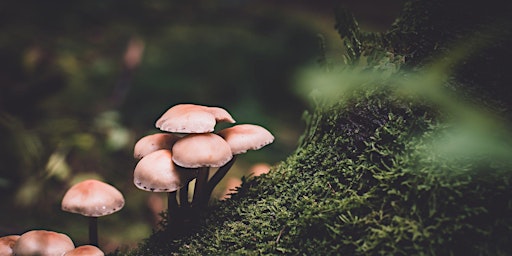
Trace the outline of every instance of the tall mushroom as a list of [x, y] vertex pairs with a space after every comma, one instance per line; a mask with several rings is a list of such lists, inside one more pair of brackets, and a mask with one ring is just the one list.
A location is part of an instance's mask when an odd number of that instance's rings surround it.
[[91, 245], [98, 246], [98, 241], [97, 218], [103, 216], [111, 214], [118, 211], [123, 208], [125, 201], [121, 192], [114, 187], [106, 183], [92, 179], [85, 180], [74, 185], [66, 192], [62, 200], [61, 205], [62, 210], [73, 213], [77, 213], [89, 217], [89, 240]]
[[226, 141], [219, 136], [213, 133], [201, 133], [199, 134], [189, 134], [177, 141], [172, 148], [172, 159], [175, 164], [187, 168], [199, 168], [194, 190], [193, 200], [192, 201], [193, 207], [203, 207], [208, 201], [208, 197], [206, 188], [209, 176], [209, 171], [210, 167], [219, 167], [224, 165], [231, 160], [232, 156], [230, 148]]
[[75, 246], [72, 240], [65, 234], [59, 233], [53, 231], [41, 230], [32, 230], [26, 232], [19, 237], [16, 242], [13, 248], [13, 255], [32, 255], [49, 256], [62, 255], [68, 251], [73, 250]]
[[250, 124], [240, 124], [222, 130], [217, 133], [224, 139], [230, 147], [233, 157], [229, 162], [219, 168], [215, 174], [212, 177], [208, 183], [206, 193], [210, 195], [215, 187], [226, 174], [234, 163], [238, 155], [246, 152], [249, 150], [257, 150], [273, 142], [275, 137], [266, 129], [258, 125]]

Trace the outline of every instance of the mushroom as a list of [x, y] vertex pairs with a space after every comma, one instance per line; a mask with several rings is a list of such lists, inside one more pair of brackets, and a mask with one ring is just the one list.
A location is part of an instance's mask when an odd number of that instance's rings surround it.
[[147, 135], [138, 140], [134, 147], [134, 159], [140, 159], [147, 155], [147, 154], [151, 153], [160, 149], [171, 149], [172, 146], [180, 137], [174, 134], [168, 133], [157, 133], [155, 134]]
[[142, 190], [154, 192], [172, 192], [177, 190], [185, 185], [196, 176], [196, 172], [191, 171], [174, 164], [171, 151], [166, 149], [160, 149], [149, 154], [138, 162], [134, 171], [134, 183], [136, 187]]
[[228, 144], [233, 155], [232, 159], [224, 165], [220, 167], [217, 171], [211, 178], [206, 188], [207, 190], [206, 194], [210, 195], [215, 187], [226, 174], [234, 163], [238, 155], [246, 152], [249, 150], [257, 150], [273, 142], [275, 137], [266, 129], [258, 125], [250, 124], [240, 124], [222, 130], [218, 132], [218, 135], [222, 137]]
[[193, 206], [202, 207], [207, 204], [209, 196], [205, 193], [207, 192], [206, 187], [208, 180], [210, 167], [219, 167], [224, 165], [231, 160], [232, 156], [230, 147], [226, 142], [226, 141], [216, 134], [212, 133], [202, 133], [200, 134], [190, 134], [185, 136], [176, 142], [172, 148], [172, 159], [175, 164], [187, 168], [199, 168], [194, 190], [192, 202]]
[[213, 107], [191, 104], [178, 104], [169, 109], [156, 121], [155, 126], [163, 131], [178, 133], [204, 133], [213, 132], [217, 122], [224, 122], [235, 123], [235, 121], [227, 111], [219, 107]]
[[9, 255], [13, 255], [13, 248], [16, 242], [19, 238], [21, 236], [17, 235], [7, 235], [9, 236], [0, 237], [0, 255], [4, 255], [8, 256]]
[[270, 165], [266, 163], [258, 163], [251, 166], [248, 171], [248, 176], [253, 177], [255, 177], [259, 176], [263, 174], [267, 174], [270, 170]]
[[[168, 222], [172, 221], [171, 216], [177, 207], [176, 194], [178, 189], [188, 185], [191, 180], [196, 177], [197, 173], [195, 169], [193, 170], [183, 168], [174, 164], [171, 151], [167, 149], [160, 149], [149, 154], [142, 158], [137, 164], [134, 171], [134, 183], [136, 187], [142, 190], [153, 192], [168, 192]], [[180, 200], [180, 204], [184, 205], [186, 201]]]
[[98, 246], [98, 241], [97, 218], [103, 216], [111, 214], [118, 211], [123, 208], [125, 202], [122, 193], [114, 187], [106, 183], [92, 179], [88, 179], [73, 185], [65, 194], [62, 200], [61, 206], [63, 211], [80, 214], [89, 217], [89, 240], [91, 245]]
[[103, 251], [101, 251], [98, 247], [91, 245], [81, 245], [83, 246], [79, 246], [65, 253], [63, 256], [103, 256], [105, 255]]
[[28, 255], [49, 256], [62, 255], [68, 251], [73, 250], [75, 246], [72, 240], [65, 234], [59, 233], [53, 231], [39, 230], [31, 230], [21, 235], [17, 240], [13, 248], [13, 255]]

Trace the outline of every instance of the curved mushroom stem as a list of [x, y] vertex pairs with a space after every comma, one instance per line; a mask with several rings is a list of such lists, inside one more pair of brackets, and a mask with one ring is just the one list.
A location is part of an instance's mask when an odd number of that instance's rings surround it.
[[197, 176], [195, 185], [192, 203], [192, 207], [197, 207], [201, 208], [206, 206], [208, 202], [208, 198], [205, 192], [207, 192], [207, 186], [209, 175], [209, 167], [201, 167], [198, 171], [198, 176]]
[[99, 217], [89, 217], [89, 242], [90, 244], [95, 246], [98, 247], [98, 235], [97, 222], [97, 218]]
[[217, 171], [207, 183], [205, 195], [206, 194], [207, 199], [208, 201], [211, 195], [211, 194], [218, 183], [222, 180], [233, 165], [236, 160], [237, 156], [238, 155], [233, 155], [232, 159], [227, 163], [219, 168]]

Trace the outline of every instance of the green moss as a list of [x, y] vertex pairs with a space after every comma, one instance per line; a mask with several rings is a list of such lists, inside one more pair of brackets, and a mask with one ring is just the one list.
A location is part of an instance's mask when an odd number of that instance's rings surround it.
[[495, 162], [477, 162], [452, 158], [431, 152], [429, 145], [450, 128], [427, 108], [414, 108], [380, 90], [315, 113], [322, 117], [317, 126], [309, 126], [313, 135], [303, 140], [302, 145], [296, 152], [266, 175], [247, 181], [233, 198], [210, 209], [204, 214], [205, 222], [194, 232], [177, 239], [170, 230], [157, 231], [135, 255], [166, 255], [172, 252], [182, 255], [263, 255], [273, 254], [336, 255], [372, 255], [376, 254], [397, 255], [425, 254], [454, 255], [510, 255], [512, 251], [510, 247], [512, 226], [512, 171]]

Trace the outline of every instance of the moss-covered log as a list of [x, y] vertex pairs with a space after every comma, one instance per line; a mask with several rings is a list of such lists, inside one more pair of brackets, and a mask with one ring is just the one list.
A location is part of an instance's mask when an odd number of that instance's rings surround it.
[[[496, 19], [476, 18], [465, 26], [462, 21], [473, 6], [466, 5], [457, 13], [458, 6], [434, 1], [412, 1], [407, 4], [403, 14], [388, 33], [368, 35], [358, 32], [357, 27], [343, 28], [348, 16], [338, 12], [338, 29], [349, 49], [350, 68], [356, 66], [366, 71], [355, 75], [362, 76], [348, 93], [334, 97], [334, 101], [320, 100], [306, 116], [307, 127], [297, 150], [268, 174], [247, 181], [232, 198], [208, 209], [204, 214], [204, 223], [185, 234], [163, 228], [141, 244], [132, 255], [277, 255], [512, 255], [512, 186], [511, 137], [506, 129], [500, 129], [500, 123], [483, 113], [481, 108], [469, 108], [473, 102], [450, 96], [454, 89], [468, 89], [468, 79], [459, 79], [464, 72], [474, 72], [474, 65], [465, 66], [445, 78], [446, 70], [429, 69], [429, 63], [441, 56], [449, 57], [456, 41], [500, 19], [501, 10], [491, 10]], [[471, 86], [484, 78], [501, 90], [506, 77], [494, 75], [486, 66], [481, 77], [473, 73]], [[408, 85], [433, 86], [443, 89], [437, 98], [421, 89], [404, 90]], [[493, 46], [485, 48], [486, 53], [496, 52], [509, 38], [498, 38]], [[487, 56], [488, 64], [497, 64], [496, 57]], [[488, 96], [503, 102], [497, 93], [491, 92]], [[339, 84], [348, 82], [341, 80], [352, 76], [340, 76]], [[479, 119], [493, 121], [480, 125]]]

